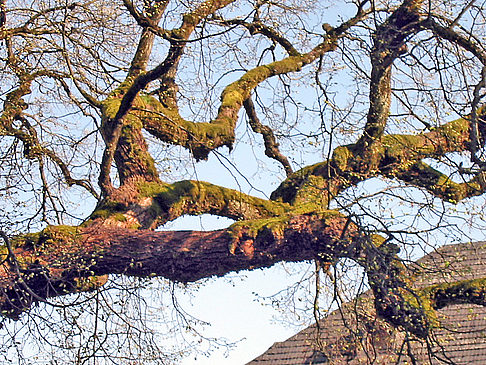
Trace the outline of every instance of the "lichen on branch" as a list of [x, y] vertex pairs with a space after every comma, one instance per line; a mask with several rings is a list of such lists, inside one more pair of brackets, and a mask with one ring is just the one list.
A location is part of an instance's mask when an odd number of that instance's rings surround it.
[[186, 180], [176, 182], [171, 184], [162, 182], [133, 177], [122, 186], [111, 193], [109, 197], [102, 201], [91, 215], [90, 221], [95, 220], [102, 220], [104, 225], [113, 225], [127, 228], [152, 229], [185, 215], [195, 215], [210, 214], [237, 220], [259, 219], [279, 216], [291, 210], [291, 206], [287, 204], [273, 201], [252, 196], [236, 190], [227, 188], [202, 181]]
[[[313, 201], [324, 205], [349, 187], [371, 178], [380, 176], [393, 179], [398, 179], [408, 185], [423, 188], [432, 194], [448, 202], [457, 203], [462, 200], [480, 195], [486, 191], [486, 182], [483, 170], [478, 170], [469, 180], [459, 183], [454, 182], [450, 177], [426, 164], [423, 159], [441, 159], [449, 153], [469, 151], [469, 119], [467, 116], [443, 124], [431, 131], [417, 134], [391, 134], [385, 135], [373, 143], [367, 154], [363, 154], [360, 144], [352, 144], [335, 147], [330, 160], [305, 167], [288, 176], [272, 194], [271, 199], [294, 204]], [[479, 116], [483, 119], [486, 108], [482, 107], [479, 111]]]

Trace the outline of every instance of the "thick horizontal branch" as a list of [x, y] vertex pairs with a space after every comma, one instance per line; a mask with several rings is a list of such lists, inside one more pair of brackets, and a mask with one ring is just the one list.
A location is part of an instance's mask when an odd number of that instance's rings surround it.
[[[11, 248], [3, 253], [3, 263], [0, 267], [0, 311], [6, 316], [15, 318], [37, 301], [44, 301], [51, 297], [93, 289], [104, 283], [108, 274], [120, 274], [143, 277], [161, 276], [178, 282], [191, 282], [213, 276], [221, 276], [231, 272], [268, 267], [280, 261], [293, 262], [325, 258], [333, 261], [343, 258], [351, 258], [364, 267], [374, 294], [377, 313], [395, 326], [401, 326], [419, 337], [426, 337], [429, 329], [428, 314], [410, 298], [406, 271], [397, 256], [397, 248], [378, 237], [371, 238], [362, 235], [355, 224], [335, 211], [327, 211], [319, 214], [287, 215], [272, 218], [238, 222], [227, 229], [209, 232], [187, 231], [165, 232], [142, 231], [96, 224], [86, 228], [61, 226], [47, 228], [40, 233], [15, 237], [12, 241], [15, 265], [11, 265]], [[477, 293], [469, 302], [483, 294]]]
[[[325, 253], [330, 256], [344, 256], [351, 245], [356, 231], [348, 228], [345, 236], [342, 229], [349, 226], [346, 219], [331, 211], [325, 217], [298, 216], [290, 218], [250, 222], [229, 229], [209, 232], [184, 231], [168, 232], [140, 231], [96, 225], [88, 228], [65, 227], [50, 227], [38, 234], [17, 237], [13, 240], [15, 257], [23, 277], [19, 277], [5, 259], [0, 271], [0, 309], [4, 314], [14, 316], [21, 312], [34, 301], [72, 292], [73, 283], [81, 277], [89, 277], [110, 274], [121, 274], [146, 277], [159, 276], [182, 282], [192, 282], [206, 277], [221, 276], [227, 273], [241, 270], [268, 267], [280, 261], [300, 261], [314, 259], [318, 253]], [[23, 291], [20, 285], [28, 285], [29, 291]], [[31, 292], [35, 293], [36, 298], [32, 298]]]

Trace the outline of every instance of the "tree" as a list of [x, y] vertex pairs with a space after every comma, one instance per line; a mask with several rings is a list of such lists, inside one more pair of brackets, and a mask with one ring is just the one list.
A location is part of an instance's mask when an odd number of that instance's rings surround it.
[[[3, 237], [0, 308], [4, 317], [17, 318], [35, 303], [71, 293], [96, 290], [106, 283], [107, 275], [161, 277], [184, 283], [241, 270], [268, 267], [278, 262], [315, 260], [323, 271], [345, 258], [362, 266], [374, 295], [377, 313], [393, 325], [423, 340], [429, 336], [431, 324], [425, 307], [438, 308], [438, 301], [484, 303], [484, 281], [476, 282], [473, 291], [459, 291], [464, 282], [452, 283], [440, 292], [432, 290], [411, 294], [399, 249], [429, 241], [432, 233], [450, 237], [465, 231], [452, 212], [467, 203], [480, 204], [486, 185], [484, 148], [486, 110], [483, 105], [486, 71], [484, 4], [475, 1], [446, 3], [405, 0], [401, 2], [352, 1], [336, 5], [340, 15], [331, 25], [324, 22], [334, 6], [324, 1], [247, 1], [213, 0], [191, 2], [162, 0], [82, 1], [2, 2], [2, 78], [3, 108], [0, 120], [2, 159], [2, 198], [9, 202], [2, 210], [2, 224], [10, 229]], [[259, 197], [208, 182], [187, 179], [169, 171], [175, 153], [188, 152], [195, 163], [230, 152], [235, 144], [263, 139], [263, 151], [285, 174], [269, 197]], [[236, 220], [230, 227], [213, 232], [156, 230], [183, 215], [211, 214]], [[378, 209], [389, 198], [407, 205], [408, 215], [401, 218]], [[71, 212], [81, 199], [92, 205], [90, 214], [79, 217]], [[470, 208], [458, 216], [480, 226], [482, 217]], [[321, 160], [312, 164], [298, 155], [304, 147]], [[380, 186], [368, 195], [363, 188], [369, 182]], [[19, 209], [23, 201], [33, 202]]]

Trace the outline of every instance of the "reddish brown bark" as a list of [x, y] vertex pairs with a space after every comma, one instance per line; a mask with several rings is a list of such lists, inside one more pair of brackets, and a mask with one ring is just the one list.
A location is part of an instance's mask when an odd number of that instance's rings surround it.
[[[245, 227], [206, 232], [191, 231], [163, 232], [133, 230], [117, 227], [107, 227], [98, 225], [80, 230], [68, 239], [62, 239], [62, 244], [34, 242], [25, 243], [15, 249], [16, 261], [23, 278], [18, 277], [13, 263], [0, 272], [0, 281], [3, 291], [0, 301], [0, 310], [5, 314], [16, 315], [26, 309], [32, 302], [75, 291], [73, 280], [80, 277], [97, 276], [108, 274], [122, 274], [134, 276], [161, 276], [178, 282], [192, 282], [202, 278], [214, 276], [221, 276], [227, 273], [241, 270], [268, 267], [280, 261], [300, 261], [314, 259], [321, 253], [334, 257], [346, 256], [357, 230], [350, 229], [345, 218], [335, 216], [330, 218], [321, 219], [315, 216], [296, 216], [288, 221], [283, 230], [272, 230], [264, 227], [257, 232], [251, 231]], [[33, 293], [16, 290], [19, 286], [19, 279], [23, 281]], [[342, 235], [345, 226], [348, 239], [337, 241]], [[37, 245], [44, 245], [41, 250]]]

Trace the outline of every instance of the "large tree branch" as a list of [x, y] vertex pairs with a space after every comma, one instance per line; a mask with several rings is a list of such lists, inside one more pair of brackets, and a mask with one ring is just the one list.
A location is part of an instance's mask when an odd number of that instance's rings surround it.
[[404, 171], [397, 171], [394, 176], [410, 185], [425, 188], [428, 192], [445, 201], [456, 204], [464, 199], [482, 195], [486, 190], [486, 181], [485, 172], [479, 171], [473, 178], [468, 181], [460, 183], [455, 182], [448, 176], [423, 162], [418, 162], [413, 164]]
[[133, 178], [128, 182], [111, 193], [108, 199], [104, 200], [91, 215], [91, 219], [98, 219], [109, 220], [109, 224], [124, 227], [152, 229], [184, 215], [195, 215], [210, 214], [237, 220], [252, 220], [277, 217], [286, 214], [293, 209], [290, 205], [251, 196], [239, 191], [201, 181], [184, 180], [170, 184], [161, 182], [149, 181], [138, 178]]
[[[232, 2], [228, 0], [223, 1], [208, 1], [200, 5], [197, 9], [183, 16], [183, 23], [179, 29], [173, 32], [177, 39], [172, 42], [167, 58], [154, 69], [140, 74], [133, 79], [132, 75], [103, 102], [102, 107], [103, 114], [102, 131], [106, 145], [102, 160], [99, 184], [105, 197], [114, 191], [110, 178], [110, 172], [113, 159], [116, 163], [121, 182], [134, 175], [144, 176], [148, 180], [158, 181], [158, 175], [152, 158], [148, 152], [145, 141], [141, 133], [140, 122], [147, 131], [166, 142], [183, 146], [191, 150], [196, 159], [207, 158], [209, 151], [224, 145], [231, 147], [234, 140], [234, 130], [239, 110], [254, 88], [269, 77], [300, 70], [303, 66], [312, 62], [321, 55], [335, 48], [336, 41], [352, 26], [362, 19], [364, 15], [361, 7], [356, 16], [329, 32], [324, 41], [307, 54], [291, 57], [252, 69], [237, 81], [229, 85], [223, 92], [221, 105], [216, 118], [210, 123], [194, 123], [184, 120], [179, 114], [175, 97], [175, 72], [184, 48], [184, 41], [188, 39], [199, 22], [214, 11]], [[149, 95], [139, 95], [140, 91], [156, 78], [164, 78], [161, 103]], [[142, 38], [141, 44], [145, 50], [150, 43]], [[141, 60], [132, 65], [133, 70], [139, 66], [146, 61]]]
[[[461, 184], [455, 183], [442, 173], [425, 165], [422, 160], [426, 158], [438, 159], [444, 156], [448, 153], [469, 151], [470, 135], [470, 118], [464, 117], [444, 124], [429, 132], [415, 135], [398, 134], [384, 135], [379, 142], [375, 143], [371, 153], [363, 155], [361, 146], [354, 144], [336, 147], [329, 161], [308, 166], [290, 175], [271, 195], [271, 199], [286, 202], [291, 204], [317, 202], [326, 204], [346, 188], [376, 176], [382, 176], [390, 178], [398, 178], [410, 185], [425, 188], [433, 194], [452, 202], [457, 202], [463, 199], [481, 194], [484, 190], [483, 173], [479, 172], [468, 182]], [[478, 109], [478, 118], [484, 118], [486, 108], [482, 107]]]
[[357, 143], [363, 154], [367, 152], [369, 146], [383, 135], [388, 118], [391, 101], [391, 75], [393, 61], [406, 51], [406, 41], [408, 37], [420, 30], [419, 23], [419, 11], [423, 1], [421, 0], [407, 0], [402, 3], [382, 25], [380, 25], [373, 36], [373, 47], [371, 53], [371, 62], [372, 68], [371, 72], [369, 97], [370, 105], [363, 134]]
[[339, 241], [343, 236], [343, 230], [347, 220], [334, 212], [328, 212], [326, 216], [297, 216], [280, 220], [242, 224], [236, 228], [210, 232], [162, 232], [140, 231], [96, 225], [88, 228], [65, 227], [51, 227], [38, 234], [18, 237], [13, 240], [14, 250], [22, 277], [18, 276], [5, 259], [0, 269], [0, 306], [3, 314], [14, 316], [25, 310], [34, 300], [28, 292], [16, 289], [20, 279], [39, 297], [46, 298], [66, 294], [62, 288], [74, 288], [77, 278], [110, 274], [120, 274], [149, 277], [156, 275], [183, 282], [195, 281], [205, 277], [224, 275], [229, 272], [270, 266], [279, 261], [299, 261], [313, 259], [320, 251], [332, 256], [344, 254], [352, 241], [353, 230], [348, 228], [344, 241]]
[[[86, 228], [61, 226], [49, 227], [39, 234], [20, 236], [13, 239], [13, 247], [4, 253], [3, 264], [0, 268], [0, 312], [15, 319], [35, 302], [53, 297], [95, 288], [106, 279], [95, 279], [106, 274], [120, 274], [145, 277], [160, 276], [176, 281], [189, 282], [212, 276], [219, 276], [235, 271], [268, 267], [280, 261], [303, 261], [325, 257], [334, 261], [345, 257], [353, 259], [366, 269], [375, 297], [375, 304], [378, 314], [394, 325], [403, 327], [422, 339], [428, 335], [428, 320], [425, 312], [407, 297], [408, 287], [404, 280], [406, 273], [396, 257], [397, 249], [378, 237], [369, 238], [363, 235], [351, 221], [334, 211], [324, 211], [319, 214], [276, 217], [269, 219], [240, 222], [224, 230], [205, 232], [187, 231], [165, 232], [140, 231], [94, 224]], [[15, 267], [6, 259], [12, 252], [15, 256]]]

